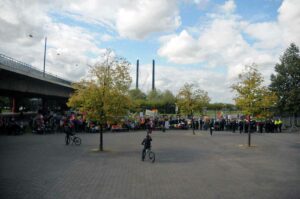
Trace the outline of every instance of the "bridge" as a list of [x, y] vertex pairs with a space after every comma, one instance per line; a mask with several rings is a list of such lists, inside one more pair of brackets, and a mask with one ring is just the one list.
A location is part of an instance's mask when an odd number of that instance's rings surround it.
[[72, 82], [63, 79], [49, 73], [45, 73], [42, 71], [30, 65], [7, 56], [0, 53], [0, 95], [3, 96], [10, 97], [12, 101], [12, 111], [15, 112], [17, 107], [17, 100], [23, 97], [40, 98], [44, 102], [50, 99], [59, 100], [66, 102], [73, 90], [72, 85], [71, 87]]

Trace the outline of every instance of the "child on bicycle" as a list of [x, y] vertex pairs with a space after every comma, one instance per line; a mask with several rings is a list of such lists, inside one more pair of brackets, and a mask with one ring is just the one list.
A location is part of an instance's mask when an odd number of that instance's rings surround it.
[[142, 152], [142, 161], [144, 161], [146, 152], [147, 149], [151, 149], [151, 143], [152, 139], [150, 135], [149, 136], [148, 132], [146, 138], [144, 138], [141, 144], [144, 145], [144, 148]]

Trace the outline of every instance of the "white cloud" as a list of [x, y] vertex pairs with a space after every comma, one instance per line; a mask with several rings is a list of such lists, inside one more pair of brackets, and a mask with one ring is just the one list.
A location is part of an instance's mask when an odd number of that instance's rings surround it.
[[[51, 18], [48, 15], [52, 8], [46, 0], [42, 3], [35, 1], [30, 2], [18, 1], [5, 1], [1, 3], [5, 8], [5, 12], [0, 12], [0, 27], [6, 27], [0, 29], [0, 52], [26, 63], [31, 64], [41, 70], [43, 69], [44, 43], [44, 38], [48, 37], [46, 60], [46, 72], [49, 72], [71, 80], [78, 80], [87, 73], [88, 68], [87, 65], [93, 63], [97, 57], [104, 51], [95, 45], [94, 41], [96, 36], [89, 32], [79, 27], [73, 27], [63, 24], [53, 22]], [[90, 54], [93, 54], [95, 58], [91, 58]], [[32, 34], [32, 38], [28, 36]], [[53, 2], [56, 7], [57, 5]]]
[[283, 34], [283, 38], [285, 46], [289, 45], [292, 41], [293, 42], [299, 45], [300, 43], [300, 1], [298, 0], [284, 0], [281, 6], [278, 11], [279, 11], [278, 22], [279, 25], [282, 30]]
[[[180, 64], [200, 63], [205, 68], [214, 68], [227, 67], [227, 74], [225, 80], [230, 85], [242, 71], [245, 65], [256, 63], [265, 78], [266, 82], [269, 83], [270, 75], [274, 70], [274, 66], [278, 62], [279, 56], [292, 41], [299, 45], [300, 43], [300, 8], [300, 2], [296, 0], [284, 0], [279, 10], [278, 21], [274, 21], [257, 23], [251, 23], [242, 19], [242, 18], [234, 13], [236, 6], [234, 0], [230, 0], [220, 7], [221, 13], [213, 13], [209, 15], [208, 22], [192, 29], [198, 28], [199, 32], [196, 36], [190, 34], [187, 29], [178, 34], [174, 34], [164, 37], [160, 40], [161, 44], [158, 54], [162, 57], [167, 58], [170, 62]], [[233, 95], [228, 87], [221, 88], [226, 91], [227, 100]], [[253, 39], [248, 42], [247, 37]]]
[[104, 26], [111, 29], [111, 31], [116, 31], [120, 36], [131, 39], [142, 39], [148, 36], [149, 34], [157, 32], [164, 32], [174, 30], [180, 26], [181, 22], [178, 9], [177, 0], [154, 0], [156, 1], [148, 0], [113, 0], [109, 1], [105, 0], [85, 0], [87, 1], [76, 0], [69, 3], [65, 3], [62, 10], [64, 10], [68, 15], [73, 17], [77, 20], [82, 20], [88, 23], [93, 23]]
[[210, 3], [210, 0], [183, 0], [184, 2], [191, 3], [197, 5], [198, 8], [202, 10], [206, 8]]
[[234, 0], [228, 0], [223, 4], [225, 5], [220, 6], [220, 10], [225, 13], [232, 13], [234, 12], [236, 8], [236, 4], [235, 4]]
[[279, 26], [278, 23], [274, 22], [264, 22], [260, 23], [251, 24], [245, 29], [245, 33], [246, 33], [257, 40], [257, 41], [254, 45], [255, 48], [270, 49], [278, 47], [282, 44], [282, 31]]
[[[208, 23], [199, 27], [199, 33], [198, 37], [193, 37], [186, 29], [177, 35], [175, 34], [163, 37], [160, 41], [162, 45], [158, 51], [159, 55], [166, 58], [173, 63], [185, 64], [194, 63], [202, 63], [208, 67], [227, 66], [230, 72], [228, 77], [233, 77], [236, 75], [231, 68], [241, 67], [246, 64], [251, 64], [251, 62], [255, 62], [260, 65], [264, 66], [268, 66], [277, 62], [278, 56], [287, 45], [292, 41], [299, 45], [300, 25], [300, 15], [299, 4], [294, 0], [285, 0], [279, 10], [279, 14], [278, 21], [259, 23], [251, 23], [243, 20], [238, 16], [233, 13], [229, 15], [217, 14], [216, 13], [209, 15], [210, 19]], [[234, 1], [230, 0], [220, 7], [231, 13], [236, 7]], [[245, 38], [244, 34], [255, 39], [255, 43], [249, 43]]]
[[101, 36], [101, 40], [104, 41], [109, 41], [113, 40], [113, 36], [106, 34], [105, 34]]
[[198, 57], [197, 53], [199, 46], [197, 45], [197, 41], [190, 35], [189, 35], [187, 31], [183, 30], [178, 36], [174, 35], [170, 37], [164, 37], [159, 41], [162, 41], [165, 45], [161, 48], [159, 49], [158, 53], [161, 57], [162, 56], [168, 57], [171, 62], [178, 63], [185, 63], [183, 64], [190, 63], [194, 63], [195, 61]]
[[178, 35], [172, 35], [161, 40], [163, 46], [158, 51], [159, 56], [167, 57], [169, 61], [180, 64], [203, 63], [208, 67], [225, 66], [233, 62], [240, 61], [242, 58], [247, 59], [244, 55], [251, 51], [250, 47], [243, 38], [240, 32], [240, 26], [244, 24], [239, 22], [233, 17], [228, 18], [218, 17], [214, 17], [210, 24], [204, 27], [201, 27], [202, 30], [198, 38], [193, 38], [185, 29]]
[[68, 0], [70, 1], [65, 1], [65, 2], [62, 7], [62, 10], [65, 11], [65, 14], [68, 14], [73, 17], [77, 20], [81, 20], [86, 22], [87, 23], [94, 23], [98, 25], [102, 25], [107, 27], [105, 28], [110, 28], [113, 30], [115, 29], [116, 15], [116, 14], [119, 10], [121, 8], [125, 6], [134, 6], [136, 2], [135, 0], [134, 1], [128, 0], [109, 0], [111, 1], [103, 0], [84, 0], [86, 1], [78, 0], [71, 0], [73, 1]]
[[146, 0], [141, 1], [137, 1], [135, 6], [120, 8], [117, 14], [116, 25], [117, 30], [121, 36], [133, 39], [141, 39], [145, 38], [148, 34], [156, 32], [161, 32], [173, 30], [180, 26], [181, 22], [177, 6], [176, 1], [171, 0], [162, 0], [158, 1]]

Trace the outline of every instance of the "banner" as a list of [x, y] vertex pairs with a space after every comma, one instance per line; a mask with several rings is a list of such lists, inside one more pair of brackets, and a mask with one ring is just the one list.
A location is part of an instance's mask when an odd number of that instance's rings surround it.
[[154, 112], [150, 110], [147, 110], [146, 108], [145, 115], [148, 116], [154, 117], [155, 116], [155, 112]]

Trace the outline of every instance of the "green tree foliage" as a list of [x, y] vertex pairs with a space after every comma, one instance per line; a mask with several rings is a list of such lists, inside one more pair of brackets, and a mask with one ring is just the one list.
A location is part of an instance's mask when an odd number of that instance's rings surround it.
[[160, 108], [162, 109], [161, 111], [166, 114], [169, 113], [175, 113], [175, 109], [176, 105], [175, 106], [176, 100], [176, 98], [171, 91], [167, 90], [166, 90], [162, 93], [161, 98], [161, 100], [163, 104], [164, 105]]
[[146, 102], [147, 96], [147, 95], [140, 90], [138, 89], [133, 89], [129, 91], [129, 95], [131, 99], [132, 103], [132, 106], [131, 111], [135, 112], [139, 112], [143, 111], [144, 106]]
[[4, 108], [5, 107], [10, 107], [9, 97], [8, 99], [8, 97], [4, 97], [0, 96], [0, 114]]
[[133, 89], [129, 91], [129, 94], [132, 100], [146, 100], [147, 96], [145, 93], [144, 93], [139, 89]]
[[270, 89], [276, 93], [278, 97], [278, 101], [277, 106], [280, 111], [288, 113], [295, 115], [295, 114], [300, 112], [300, 60], [299, 49], [296, 45], [292, 43], [286, 50], [283, 55], [280, 59], [280, 63], [276, 64], [275, 68], [276, 74], [271, 74], [271, 82]]
[[263, 81], [264, 81], [262, 75], [258, 72], [257, 67], [255, 64], [249, 66], [245, 66], [245, 69], [243, 73], [239, 74], [239, 82], [230, 86], [237, 94], [236, 98], [234, 98], [236, 105], [242, 110], [245, 115], [256, 116], [265, 116], [270, 115], [269, 108], [273, 106], [276, 102], [276, 98], [275, 94], [266, 87], [262, 85]]
[[138, 89], [132, 89], [134, 90], [130, 90], [129, 94], [133, 102], [133, 106], [132, 111], [134, 112], [138, 112], [143, 111], [146, 109], [158, 109], [160, 113], [167, 113], [167, 114], [176, 112], [175, 111], [175, 103], [176, 99], [172, 93], [171, 91], [167, 90], [163, 92], [162, 92], [158, 90], [150, 91], [147, 95]]
[[[91, 79], [87, 80], [83, 80], [73, 85], [75, 90], [74, 94], [69, 99], [67, 105], [82, 112], [88, 113], [87, 114], [88, 119], [95, 120], [100, 124], [101, 130], [101, 137], [102, 135], [102, 126], [108, 122], [115, 123], [119, 121], [123, 116], [127, 115], [129, 109], [131, 104], [131, 100], [129, 96], [129, 89], [131, 82], [131, 78], [129, 72], [129, 62], [122, 58], [114, 56], [112, 52], [108, 50], [103, 56], [103, 61], [98, 63], [91, 67], [90, 74]], [[100, 137], [100, 150], [102, 150], [102, 142]]]
[[192, 84], [188, 84], [186, 83], [179, 91], [176, 98], [177, 100], [176, 102], [178, 107], [181, 114], [190, 115], [194, 115], [192, 114], [196, 111], [201, 113], [203, 109], [203, 107], [207, 106], [209, 103], [210, 99], [207, 92], [198, 88], [197, 88]]
[[231, 111], [236, 109], [235, 105], [231, 104], [223, 103], [214, 103], [207, 105], [207, 109], [210, 110], [229, 110]]
[[161, 99], [164, 104], [175, 104], [176, 100], [176, 99], [172, 92], [168, 90], [166, 90], [162, 93], [162, 97]]
[[147, 98], [148, 103], [153, 107], [151, 108], [156, 108], [162, 104], [161, 97], [162, 97], [162, 93], [158, 90], [154, 89], [156, 90], [152, 90], [148, 93]]

